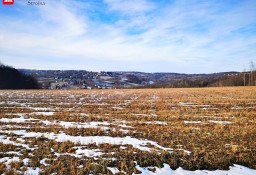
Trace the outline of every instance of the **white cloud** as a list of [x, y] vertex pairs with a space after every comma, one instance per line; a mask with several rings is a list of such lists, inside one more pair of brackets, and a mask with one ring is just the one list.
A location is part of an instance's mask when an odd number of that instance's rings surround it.
[[39, 8], [40, 15], [42, 19], [42, 23], [47, 26], [50, 26], [49, 33], [50, 35], [53, 31], [54, 34], [65, 36], [73, 36], [85, 34], [87, 26], [85, 19], [77, 15], [70, 10], [69, 11], [68, 7], [63, 4], [55, 2], [56, 1], [50, 1], [48, 5], [47, 6], [43, 8]]
[[[59, 61], [60, 66], [71, 69], [75, 69], [81, 66], [81, 62], [95, 61], [95, 69], [104, 69], [104, 66], [98, 65], [99, 61], [106, 62], [110, 62], [114, 65], [120, 65], [122, 61], [125, 65], [119, 69], [127, 70], [127, 62], [136, 63], [151, 63], [155, 66], [148, 65], [148, 70], [157, 71], [161, 71], [163, 63], [168, 63], [175, 68], [183, 68], [180, 72], [185, 72], [189, 68], [183, 65], [189, 63], [191, 68], [205, 65], [209, 66], [219, 64], [220, 60], [224, 60], [223, 65], [236, 64], [243, 61], [239, 57], [247, 56], [246, 59], [255, 59], [256, 52], [252, 49], [256, 42], [255, 36], [241, 34], [237, 36], [232, 33], [234, 31], [252, 24], [255, 20], [255, 15], [254, 7], [250, 6], [246, 3], [242, 3], [234, 8], [220, 11], [221, 2], [212, 3], [208, 2], [202, 3], [192, 3], [192, 1], [188, 5], [187, 1], [177, 1], [164, 7], [145, 0], [127, 0], [123, 1], [119, 0], [104, 0], [109, 5], [107, 10], [103, 8], [99, 10], [105, 10], [103, 15], [112, 15], [113, 11], [119, 13], [116, 21], [108, 23], [103, 20], [95, 20], [89, 16], [95, 13], [92, 4], [83, 3], [80, 1], [72, 1], [73, 5], [68, 4], [67, 1], [49, 1], [48, 5], [44, 7], [37, 7], [32, 10], [23, 5], [23, 10], [28, 10], [26, 15], [22, 14], [23, 18], [8, 17], [4, 18], [0, 15], [2, 25], [0, 27], [0, 59], [5, 58], [2, 62], [13, 63], [18, 62], [17, 57], [28, 60], [30, 65], [39, 65], [34, 67], [39, 67], [44, 61], [58, 66], [55, 62]], [[26, 18], [26, 17], [34, 15], [34, 18]], [[145, 70], [142, 65], [135, 68], [140, 67]], [[211, 72], [214, 68], [207, 70]], [[232, 66], [237, 69], [237, 65]], [[197, 72], [198, 68], [193, 69]]]
[[127, 15], [135, 15], [139, 13], [144, 13], [151, 10], [155, 8], [154, 4], [148, 1], [144, 0], [104, 0], [105, 3], [109, 6], [110, 10], [116, 11]]

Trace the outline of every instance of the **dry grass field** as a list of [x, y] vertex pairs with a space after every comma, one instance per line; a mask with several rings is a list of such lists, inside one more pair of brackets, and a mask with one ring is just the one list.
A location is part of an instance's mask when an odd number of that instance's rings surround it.
[[155, 172], [158, 168], [169, 167], [174, 170], [180, 167], [187, 170], [214, 170], [218, 169], [225, 170], [234, 164], [242, 165], [256, 170], [256, 87], [231, 87], [229, 88], [167, 89], [112, 90], [85, 90], [59, 91], [55, 90], [29, 91], [0, 91], [0, 174], [22, 174], [26, 172], [46, 174], [126, 174], [138, 174], [146, 169], [150, 172]]

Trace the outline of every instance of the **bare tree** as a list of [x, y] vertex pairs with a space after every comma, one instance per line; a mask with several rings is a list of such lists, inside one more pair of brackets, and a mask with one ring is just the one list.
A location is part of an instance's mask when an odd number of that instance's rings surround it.
[[250, 78], [251, 76], [250, 81], [250, 85], [253, 85], [251, 86], [256, 85], [256, 82], [254, 84], [254, 78], [255, 80], [256, 81], [256, 79], [254, 77], [255, 67], [255, 65], [253, 61], [251, 60], [249, 64], [250, 68]]
[[244, 67], [243, 72], [243, 78], [244, 86], [246, 86], [246, 69]]

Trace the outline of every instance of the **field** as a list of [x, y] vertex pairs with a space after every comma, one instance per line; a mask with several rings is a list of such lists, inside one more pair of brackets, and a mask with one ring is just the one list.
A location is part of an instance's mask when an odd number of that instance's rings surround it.
[[[181, 173], [188, 174], [195, 170], [209, 170], [207, 171], [198, 171], [198, 174], [209, 174], [217, 169], [222, 170], [236, 171], [240, 169], [244, 172], [256, 174], [256, 151], [256, 87], [237, 87], [235, 88], [209, 88], [187, 89], [150, 89], [128, 90], [85, 90], [59, 91], [55, 90], [29, 91], [0, 91], [0, 173], [11, 174], [101, 174], [152, 174]], [[229, 171], [219, 171], [220, 173]]]

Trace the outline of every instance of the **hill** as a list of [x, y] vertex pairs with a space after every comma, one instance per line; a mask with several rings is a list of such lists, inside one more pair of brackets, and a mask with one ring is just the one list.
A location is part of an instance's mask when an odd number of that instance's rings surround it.
[[28, 75], [32, 75], [37, 78], [43, 89], [102, 89], [125, 88], [164, 88], [197, 87], [213, 87], [226, 86], [244, 86], [244, 77], [242, 73], [236, 72], [227, 72], [207, 74], [191, 74], [169, 73], [155, 73], [133, 72], [95, 72], [83, 70], [34, 70], [22, 69], [20, 71]]
[[37, 89], [39, 88], [39, 84], [37, 82], [35, 78], [29, 75], [26, 75], [20, 72], [14, 68], [1, 64], [0, 65], [0, 89]]

